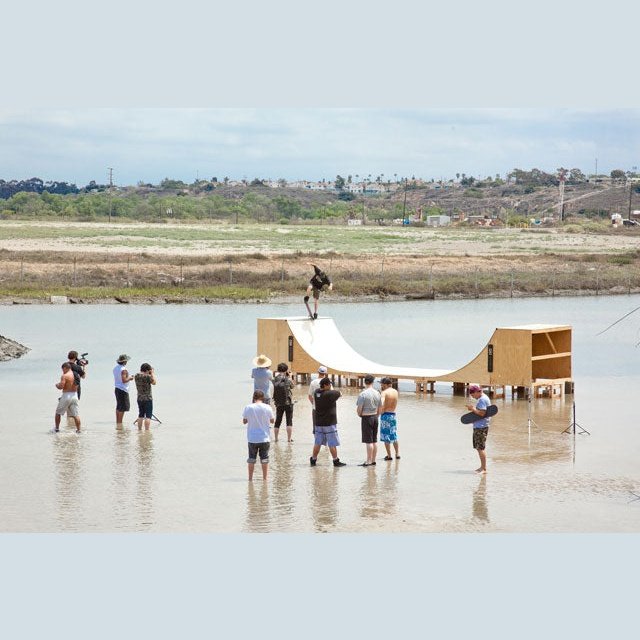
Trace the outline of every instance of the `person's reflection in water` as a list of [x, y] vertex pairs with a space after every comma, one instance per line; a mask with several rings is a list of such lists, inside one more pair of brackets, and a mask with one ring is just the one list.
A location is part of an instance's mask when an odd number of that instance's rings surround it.
[[271, 482], [273, 494], [273, 504], [279, 528], [286, 528], [292, 518], [294, 506], [294, 498], [293, 494], [295, 489], [294, 476], [295, 466], [293, 460], [293, 446], [279, 445], [273, 446], [270, 450], [270, 459], [273, 461], [271, 475]]
[[382, 510], [379, 490], [378, 485], [378, 480], [375, 467], [370, 467], [364, 470], [365, 477], [362, 482], [359, 498], [361, 510], [360, 514], [362, 518], [375, 518], [379, 516]]
[[334, 528], [337, 522], [339, 513], [338, 505], [339, 487], [339, 480], [340, 472], [336, 472], [335, 467], [317, 466], [311, 470], [312, 479], [311, 484], [312, 499], [311, 503], [312, 511], [312, 516], [315, 529], [320, 532], [327, 532]]
[[262, 482], [258, 483], [248, 482], [247, 488], [246, 530], [250, 532], [263, 533], [271, 531], [271, 521], [269, 487], [267, 482]]
[[108, 523], [117, 530], [124, 530], [129, 528], [132, 523], [131, 514], [132, 510], [131, 495], [133, 490], [131, 486], [135, 477], [135, 468], [133, 468], [131, 459], [132, 447], [130, 429], [116, 429], [114, 435], [111, 492], [113, 522]]
[[477, 486], [473, 494], [472, 509], [474, 518], [485, 523], [489, 523], [489, 517], [486, 493], [486, 487], [487, 475], [481, 475]]
[[137, 464], [137, 479], [136, 502], [138, 517], [138, 530], [148, 530], [153, 527], [154, 523], [153, 494], [153, 479], [154, 475], [153, 462], [154, 457], [153, 440], [153, 434], [150, 430], [137, 433], [138, 447], [136, 458]]
[[379, 489], [382, 507], [384, 515], [391, 515], [396, 513], [398, 508], [398, 476], [400, 468], [399, 460], [395, 459], [392, 463], [385, 465], [385, 469], [381, 479]]
[[81, 529], [81, 520], [86, 511], [83, 504], [84, 490], [84, 484], [82, 475], [85, 441], [73, 434], [68, 436], [66, 435], [53, 438], [53, 458], [55, 470], [55, 481], [58, 510], [57, 520], [61, 531], [76, 531]]

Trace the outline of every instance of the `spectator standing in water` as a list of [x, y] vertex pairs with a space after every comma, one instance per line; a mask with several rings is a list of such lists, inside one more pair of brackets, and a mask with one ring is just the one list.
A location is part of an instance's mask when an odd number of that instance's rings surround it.
[[260, 354], [252, 361], [255, 366], [252, 370], [251, 376], [254, 381], [254, 391], [260, 390], [264, 394], [263, 403], [270, 406], [270, 384], [273, 378], [273, 375], [269, 368], [273, 362], [266, 355]]
[[252, 482], [256, 460], [259, 454], [262, 467], [263, 481], [267, 480], [268, 471], [270, 440], [270, 427], [274, 420], [273, 412], [270, 406], [263, 403], [264, 395], [262, 391], [255, 390], [252, 403], [246, 406], [243, 411], [243, 424], [247, 424], [248, 456], [247, 460], [248, 470], [248, 480]]
[[386, 451], [385, 461], [390, 461], [393, 459], [391, 453], [391, 444], [393, 444], [396, 459], [400, 459], [398, 438], [397, 437], [397, 422], [396, 411], [398, 399], [398, 391], [393, 388], [391, 379], [384, 376], [381, 380], [381, 387], [380, 426], [380, 441], [384, 443]]
[[137, 421], [138, 430], [142, 430], [143, 422], [145, 430], [149, 430], [150, 426], [150, 422], [153, 416], [153, 408], [152, 385], [156, 385], [156, 379], [154, 370], [149, 363], [143, 363], [140, 368], [140, 372], [135, 374], [134, 378], [137, 391], [138, 417]]

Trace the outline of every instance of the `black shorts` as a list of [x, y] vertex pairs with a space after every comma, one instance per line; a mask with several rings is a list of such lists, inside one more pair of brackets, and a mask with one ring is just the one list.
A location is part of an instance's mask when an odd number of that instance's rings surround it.
[[267, 464], [269, 461], [269, 456], [270, 442], [265, 442], [261, 443], [248, 443], [248, 456], [247, 463], [255, 463], [258, 455], [262, 464]]
[[362, 443], [377, 443], [378, 427], [378, 415], [371, 415], [369, 416], [361, 416]]
[[286, 427], [293, 427], [292, 417], [293, 419], [293, 404], [288, 404], [286, 405], [276, 405], [276, 416], [274, 426], [274, 428], [280, 428], [282, 422], [283, 416], [286, 416]]
[[153, 400], [143, 400], [137, 399], [138, 409], [138, 418], [146, 418], [151, 419], [153, 416]]
[[121, 412], [126, 412], [130, 410], [130, 400], [128, 392], [118, 388], [115, 388], [116, 406], [116, 411]]

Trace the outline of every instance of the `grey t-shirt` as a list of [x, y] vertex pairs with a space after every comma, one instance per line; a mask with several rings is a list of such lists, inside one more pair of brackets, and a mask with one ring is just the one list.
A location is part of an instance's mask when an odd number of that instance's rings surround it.
[[362, 407], [362, 415], [376, 415], [381, 402], [381, 397], [379, 392], [372, 387], [362, 390], [357, 399], [357, 407]]

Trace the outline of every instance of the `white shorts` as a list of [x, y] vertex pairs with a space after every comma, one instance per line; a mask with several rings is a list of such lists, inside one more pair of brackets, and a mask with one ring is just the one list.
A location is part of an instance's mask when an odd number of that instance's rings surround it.
[[69, 417], [78, 417], [79, 413], [78, 398], [76, 392], [64, 392], [60, 398], [56, 410], [56, 415], [62, 415], [67, 411]]

